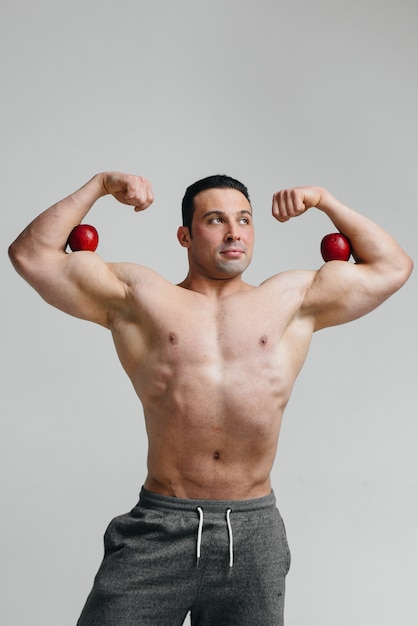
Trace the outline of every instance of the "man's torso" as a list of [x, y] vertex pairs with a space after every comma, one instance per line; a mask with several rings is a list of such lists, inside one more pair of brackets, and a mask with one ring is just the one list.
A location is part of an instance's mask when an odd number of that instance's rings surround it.
[[185, 498], [240, 499], [266, 495], [271, 489], [269, 475], [276, 451], [282, 415], [289, 398], [295, 379], [306, 357], [312, 334], [312, 321], [299, 315], [307, 280], [306, 272], [294, 272], [276, 276], [255, 289], [246, 284], [242, 291], [216, 299], [171, 284], [155, 274], [146, 286], [137, 284], [130, 291], [129, 319], [116, 315], [112, 328], [115, 344], [121, 361], [143, 405], [149, 441], [148, 476], [145, 486], [151, 491]]

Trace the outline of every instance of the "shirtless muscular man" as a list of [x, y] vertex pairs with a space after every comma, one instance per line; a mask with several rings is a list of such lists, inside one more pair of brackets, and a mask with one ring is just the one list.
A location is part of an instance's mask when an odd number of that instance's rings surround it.
[[313, 332], [334, 325], [346, 323], [372, 311], [405, 283], [412, 270], [412, 261], [387, 232], [367, 218], [350, 209], [321, 187], [303, 187], [280, 191], [273, 196], [273, 216], [282, 223], [314, 207], [323, 212], [351, 242], [355, 264], [332, 260], [316, 271], [288, 271], [274, 275], [255, 287], [243, 281], [242, 275], [252, 259], [254, 236], [252, 209], [246, 186], [228, 176], [214, 176], [190, 185], [183, 200], [183, 223], [176, 236], [188, 253], [189, 272], [181, 284], [173, 285], [150, 268], [130, 263], [107, 264], [94, 252], [65, 253], [70, 230], [81, 222], [95, 202], [107, 193], [140, 212], [153, 203], [152, 185], [143, 177], [116, 172], [98, 174], [80, 189], [39, 215], [10, 246], [10, 257], [17, 271], [52, 305], [72, 315], [101, 324], [111, 331], [119, 358], [141, 402], [149, 440], [148, 471], [138, 504], [127, 514], [113, 519], [105, 534], [105, 556], [81, 616], [79, 626], [181, 625], [190, 610], [192, 624], [280, 626], [283, 622], [285, 578], [291, 562], [284, 526], [275, 502], [270, 479], [283, 414], [295, 380], [307, 355]]

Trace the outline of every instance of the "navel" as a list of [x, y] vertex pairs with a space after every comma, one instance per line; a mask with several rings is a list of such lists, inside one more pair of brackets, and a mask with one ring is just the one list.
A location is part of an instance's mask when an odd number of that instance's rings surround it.
[[214, 460], [219, 460], [220, 456], [220, 455], [219, 451], [215, 451], [213, 455]]
[[267, 335], [262, 335], [259, 341], [259, 344], [263, 346], [267, 345], [268, 341], [268, 339]]
[[178, 338], [177, 334], [173, 332], [169, 332], [169, 335], [168, 335], [170, 343], [173, 345], [176, 345], [178, 342]]

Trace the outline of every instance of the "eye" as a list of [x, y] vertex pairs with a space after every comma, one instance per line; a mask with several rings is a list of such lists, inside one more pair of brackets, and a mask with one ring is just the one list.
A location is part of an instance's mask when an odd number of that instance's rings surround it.
[[208, 221], [210, 222], [208, 223], [213, 224], [219, 224], [223, 221], [221, 217], [214, 217]]
[[243, 217], [240, 219], [240, 223], [246, 224], [250, 224], [250, 219], [245, 217]]

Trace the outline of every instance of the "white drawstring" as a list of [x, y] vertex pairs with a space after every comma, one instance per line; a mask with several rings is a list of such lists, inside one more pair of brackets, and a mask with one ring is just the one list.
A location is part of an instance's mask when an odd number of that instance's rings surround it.
[[232, 528], [230, 520], [231, 509], [229, 507], [226, 512], [226, 516], [228, 529], [229, 541], [229, 552], [230, 558], [229, 565], [231, 569], [233, 565], [233, 539]]
[[[229, 543], [229, 567], [232, 568], [233, 566], [233, 538], [232, 527], [230, 519], [231, 510], [229, 507], [226, 512], [226, 518], [228, 531]], [[199, 514], [199, 521], [197, 543], [197, 563], [199, 563], [201, 552], [202, 535], [203, 527], [203, 511], [201, 507], [196, 507]]]
[[202, 531], [203, 527], [203, 511], [201, 507], [198, 507], [197, 509], [199, 513], [199, 525], [198, 529], [197, 550], [197, 562], [199, 562], [201, 550]]

